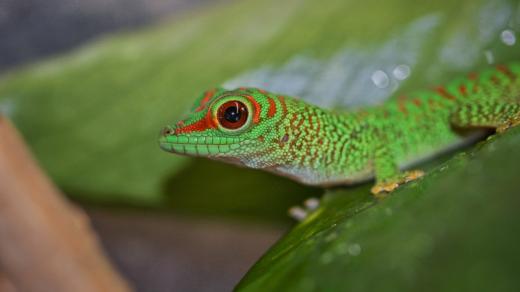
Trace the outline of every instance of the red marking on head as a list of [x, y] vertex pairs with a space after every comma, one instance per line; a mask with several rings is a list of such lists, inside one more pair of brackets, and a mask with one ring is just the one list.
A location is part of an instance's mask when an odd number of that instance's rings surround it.
[[268, 117], [273, 117], [276, 113], [276, 105], [274, 101], [271, 97], [268, 97], [269, 106], [268, 113]]
[[459, 86], [459, 92], [464, 96], [468, 95], [467, 94], [467, 87], [463, 84]]
[[203, 118], [196, 122], [192, 124], [185, 126], [180, 127], [175, 129], [175, 134], [184, 134], [194, 132], [200, 132], [208, 129], [212, 129], [217, 128], [217, 123], [215, 119], [211, 117], [211, 111], [208, 111], [206, 115]]
[[278, 100], [279, 99], [281, 106], [282, 104], [283, 115], [285, 116], [287, 112], [287, 106], [285, 102], [284, 96], [278, 96]]
[[252, 103], [254, 108], [253, 119], [253, 123], [257, 124], [260, 120], [260, 116], [261, 108], [260, 104], [251, 96], [249, 95], [245, 95], [246, 98]]
[[468, 74], [468, 78], [471, 80], [476, 80], [478, 78], [478, 74], [475, 72], [471, 72]]
[[258, 139], [260, 142], [264, 142], [265, 139], [264, 136], [259, 136]]
[[502, 64], [497, 66], [496, 69], [508, 77], [509, 79], [514, 80], [516, 77], [514, 73], [510, 71], [510, 70], [507, 66]]
[[258, 93], [259, 92], [263, 94], [267, 94], [267, 91], [266, 91], [262, 89], [258, 89]]
[[436, 90], [437, 93], [443, 97], [450, 100], [454, 100], [456, 99], [455, 96], [454, 96], [448, 92], [446, 90], [444, 87], [437, 87]]
[[416, 98], [415, 98], [411, 101], [418, 107], [420, 107], [422, 103], [420, 99]]
[[276, 126], [277, 128], [280, 127], [283, 122], [285, 117], [286, 117], [287, 113], [287, 106], [286, 104], [283, 96], [277, 96], [279, 102], [280, 102], [282, 109], [282, 118], [281, 118], [277, 121]]
[[216, 89], [212, 89], [212, 90], [207, 91], [201, 101], [199, 105], [200, 106], [195, 109], [195, 112], [199, 112], [203, 110], [208, 102], [212, 98], [216, 91]]

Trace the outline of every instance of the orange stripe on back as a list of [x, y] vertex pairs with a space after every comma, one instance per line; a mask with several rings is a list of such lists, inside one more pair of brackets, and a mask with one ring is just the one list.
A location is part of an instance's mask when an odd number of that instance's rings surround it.
[[508, 67], [505, 65], [499, 65], [495, 68], [499, 71], [505, 75], [510, 79], [512, 80], [516, 79], [516, 77], [514, 73], [510, 71]]
[[446, 90], [444, 87], [437, 87], [436, 90], [437, 93], [443, 97], [450, 100], [454, 100], [456, 99], [455, 96], [454, 96], [448, 92]]
[[463, 84], [459, 86], [459, 92], [464, 96], [468, 95], [467, 94], [467, 87]]

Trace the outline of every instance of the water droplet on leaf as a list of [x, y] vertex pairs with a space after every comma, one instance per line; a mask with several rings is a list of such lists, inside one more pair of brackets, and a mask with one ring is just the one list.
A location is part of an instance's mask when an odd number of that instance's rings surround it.
[[371, 77], [372, 82], [379, 88], [387, 88], [390, 82], [388, 75], [383, 71], [382, 70], [378, 70], [374, 72]]
[[361, 252], [361, 246], [359, 244], [355, 243], [354, 244], [350, 244], [347, 249], [347, 251], [350, 255], [354, 256], [358, 256]]
[[513, 46], [516, 42], [516, 37], [514, 31], [510, 30], [511, 29], [507, 29], [503, 31], [502, 31], [500, 35], [500, 37], [503, 43], [509, 46]]
[[326, 264], [330, 263], [333, 259], [333, 254], [329, 252], [325, 252], [321, 257], [320, 259], [321, 263]]
[[400, 65], [399, 65], [394, 68], [393, 72], [392, 72], [395, 78], [399, 80], [403, 80], [409, 77], [411, 70], [409, 66], [404, 64]]
[[329, 242], [337, 238], [337, 234], [338, 233], [334, 232], [326, 236], [325, 241], [328, 242]]

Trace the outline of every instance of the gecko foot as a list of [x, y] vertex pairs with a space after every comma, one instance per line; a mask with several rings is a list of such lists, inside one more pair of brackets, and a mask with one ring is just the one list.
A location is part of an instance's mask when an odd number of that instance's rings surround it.
[[516, 126], [520, 125], [520, 115], [518, 115], [508, 120], [497, 128], [496, 131], [498, 133], [503, 133], [509, 129]]
[[383, 181], [378, 183], [371, 188], [371, 192], [378, 198], [384, 198], [387, 194], [391, 192], [401, 185], [417, 179], [423, 176], [424, 172], [420, 170], [413, 170], [411, 171], [407, 171], [400, 175], [396, 178]]

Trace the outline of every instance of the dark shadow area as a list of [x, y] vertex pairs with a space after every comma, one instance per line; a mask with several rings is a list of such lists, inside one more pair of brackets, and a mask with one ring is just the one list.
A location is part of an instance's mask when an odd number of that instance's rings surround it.
[[289, 207], [301, 204], [306, 198], [322, 196], [323, 189], [305, 186], [285, 178], [273, 175], [264, 171], [242, 168], [220, 162], [201, 158], [193, 160], [181, 171], [165, 182], [164, 189], [165, 199], [168, 207], [181, 212], [188, 212], [201, 213], [207, 215], [221, 215], [248, 218], [256, 220], [288, 220], [287, 211]]

